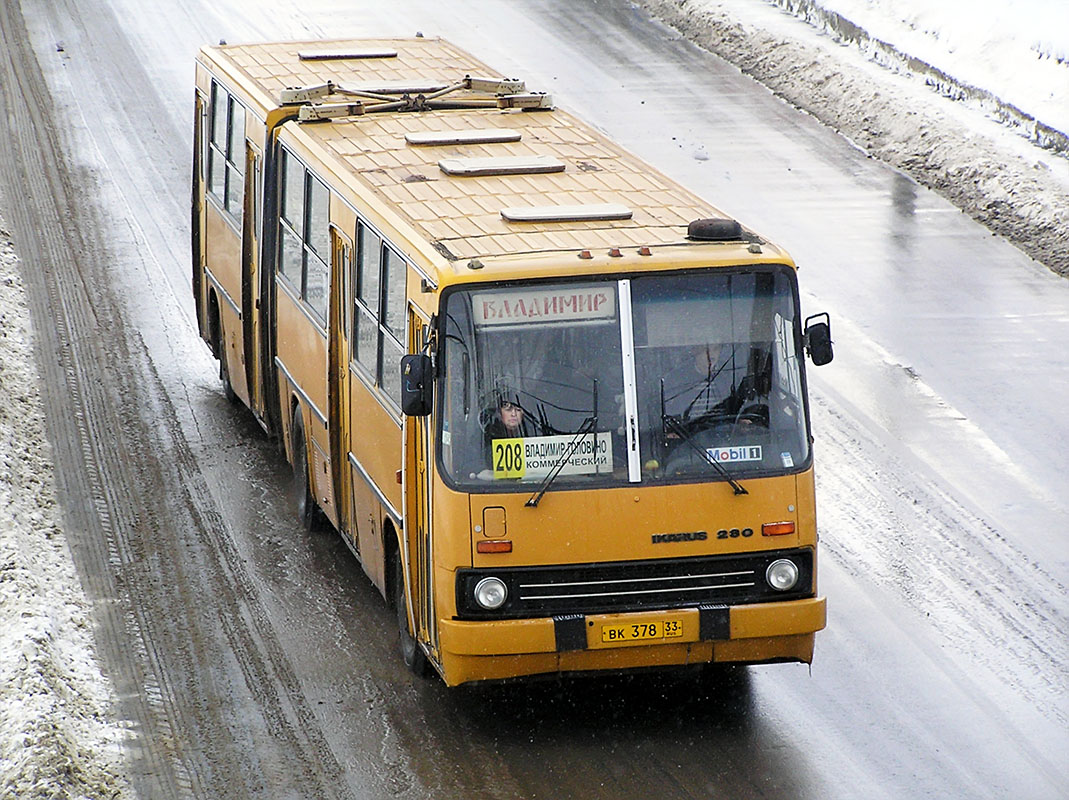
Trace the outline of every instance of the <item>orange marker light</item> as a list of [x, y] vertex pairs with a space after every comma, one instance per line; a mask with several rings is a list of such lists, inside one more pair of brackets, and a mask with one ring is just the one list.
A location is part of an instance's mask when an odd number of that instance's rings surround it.
[[651, 249], [647, 246], [643, 246], [639, 248], [638, 253], [641, 256], [648, 256], [652, 255]]
[[795, 532], [795, 523], [792, 521], [768, 523], [762, 524], [762, 536], [772, 536], [792, 534]]
[[478, 553], [503, 553], [512, 552], [513, 544], [511, 540], [483, 540], [476, 543], [476, 548]]
[[622, 255], [620, 248], [611, 248], [608, 252], [609, 257], [621, 257]]
[[589, 250], [583, 250], [579, 252], [578, 258], [586, 260], [594, 258]]

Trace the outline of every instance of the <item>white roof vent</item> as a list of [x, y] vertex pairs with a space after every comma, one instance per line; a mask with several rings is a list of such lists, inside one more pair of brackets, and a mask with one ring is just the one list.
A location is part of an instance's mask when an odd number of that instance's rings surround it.
[[500, 215], [506, 220], [512, 222], [560, 222], [623, 220], [631, 219], [633, 213], [631, 209], [623, 205], [614, 203], [601, 204], [519, 207], [501, 209]]
[[454, 131], [438, 131], [414, 132], [406, 134], [405, 139], [408, 144], [416, 146], [504, 143], [521, 141], [521, 133], [514, 129], [477, 129]]
[[567, 168], [564, 163], [552, 156], [518, 156], [512, 157], [445, 158], [439, 161], [440, 170], [448, 175], [465, 176], [489, 176], [534, 174], [562, 172]]
[[392, 58], [397, 57], [397, 50], [382, 48], [363, 48], [361, 49], [345, 49], [333, 50], [327, 49], [299, 51], [298, 56], [301, 61], [328, 60], [363, 59]]

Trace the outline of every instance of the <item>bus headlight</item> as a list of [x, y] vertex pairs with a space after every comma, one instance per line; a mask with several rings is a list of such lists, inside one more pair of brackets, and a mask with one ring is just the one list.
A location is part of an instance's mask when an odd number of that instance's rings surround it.
[[799, 569], [793, 561], [786, 559], [780, 559], [770, 563], [766, 570], [766, 580], [770, 587], [779, 591], [788, 591], [796, 585], [799, 575]]
[[506, 586], [503, 581], [495, 577], [487, 577], [480, 580], [474, 588], [474, 597], [479, 606], [487, 610], [496, 610], [504, 604], [508, 594]]

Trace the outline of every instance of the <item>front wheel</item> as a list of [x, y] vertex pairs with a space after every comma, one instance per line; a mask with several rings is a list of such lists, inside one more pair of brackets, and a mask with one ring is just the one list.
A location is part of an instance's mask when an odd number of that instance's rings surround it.
[[404, 664], [416, 677], [425, 678], [430, 674], [430, 663], [409, 628], [404, 576], [400, 555], [396, 555], [394, 563], [393, 587], [394, 591], [394, 605], [396, 612], [399, 633], [400, 649]]

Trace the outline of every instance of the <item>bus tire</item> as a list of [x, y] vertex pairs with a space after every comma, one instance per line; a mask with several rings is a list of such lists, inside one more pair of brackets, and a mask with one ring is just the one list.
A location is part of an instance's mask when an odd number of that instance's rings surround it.
[[224, 394], [229, 403], [236, 403], [238, 399], [232, 387], [226, 356], [224, 337], [222, 331], [222, 322], [217, 297], [213, 291], [209, 303], [209, 320], [210, 346], [213, 354], [219, 361], [219, 376], [221, 380]]
[[220, 351], [220, 376], [224, 395], [229, 403], [234, 404], [238, 403], [238, 397], [234, 391], [231, 383], [229, 369], [225, 351]]
[[302, 416], [299, 407], [295, 410], [293, 421], [293, 472], [295, 497], [298, 520], [305, 530], [311, 532], [320, 530], [323, 526], [321, 511], [316, 503], [311, 487], [307, 445]]
[[394, 558], [393, 573], [393, 597], [398, 626], [401, 656], [406, 667], [415, 675], [420, 678], [427, 678], [430, 673], [430, 665], [426, 655], [409, 629], [404, 576], [400, 557], [397, 553]]

